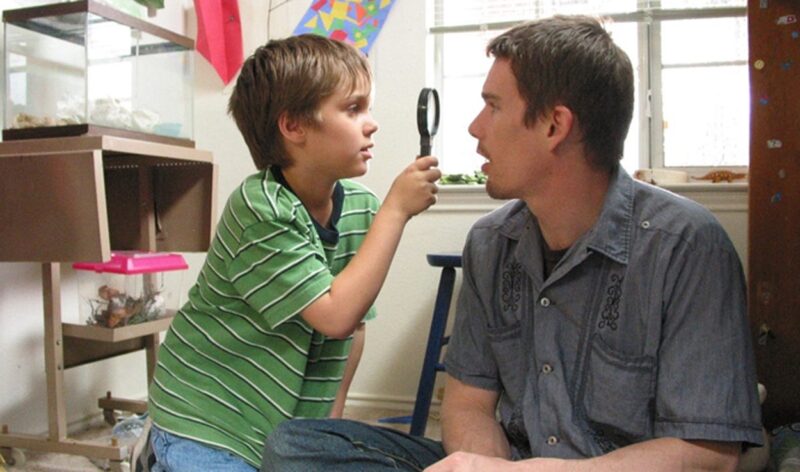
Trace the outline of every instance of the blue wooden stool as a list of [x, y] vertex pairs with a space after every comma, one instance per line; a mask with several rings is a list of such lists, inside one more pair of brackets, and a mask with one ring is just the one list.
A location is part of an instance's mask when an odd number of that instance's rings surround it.
[[437, 373], [446, 370], [440, 360], [442, 348], [449, 341], [449, 336], [445, 336], [445, 331], [453, 294], [455, 281], [455, 269], [461, 267], [461, 255], [456, 253], [430, 253], [426, 258], [430, 266], [442, 268], [433, 313], [425, 355], [413, 412], [411, 416], [383, 418], [378, 422], [388, 423], [411, 423], [410, 434], [416, 436], [424, 436]]
[[461, 267], [462, 262], [460, 254], [438, 254], [434, 253], [426, 255], [429, 265], [442, 268], [431, 324], [428, 341], [411, 422], [410, 434], [416, 436], [424, 436], [437, 373], [446, 370], [440, 360], [442, 348], [449, 340], [449, 336], [445, 336], [445, 332], [455, 283], [455, 269]]
[[450, 336], [445, 336], [445, 331], [453, 294], [455, 281], [455, 269], [461, 267], [461, 255], [456, 253], [431, 253], [426, 256], [429, 265], [442, 268], [438, 287], [424, 360], [413, 412], [411, 416], [384, 418], [378, 421], [385, 423], [408, 423], [410, 418], [410, 434], [416, 436], [424, 436], [437, 373], [445, 370], [444, 366], [440, 361], [442, 347], [447, 344]]

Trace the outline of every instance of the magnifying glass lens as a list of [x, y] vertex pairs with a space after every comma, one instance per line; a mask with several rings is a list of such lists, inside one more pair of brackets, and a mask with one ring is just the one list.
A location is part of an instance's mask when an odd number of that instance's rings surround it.
[[437, 104], [434, 96], [431, 92], [429, 95], [428, 93], [427, 110], [427, 129], [430, 136], [436, 135], [437, 119]]
[[432, 140], [438, 129], [439, 121], [439, 105], [438, 92], [432, 88], [423, 88], [420, 93], [417, 104], [417, 124], [420, 137], [420, 157], [431, 154]]

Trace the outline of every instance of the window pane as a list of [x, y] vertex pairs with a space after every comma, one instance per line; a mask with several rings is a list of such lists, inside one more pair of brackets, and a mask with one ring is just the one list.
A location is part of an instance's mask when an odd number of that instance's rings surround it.
[[[442, 55], [441, 64], [444, 79], [469, 75], [477, 75], [484, 76], [493, 62], [486, 54], [486, 48], [491, 39], [501, 34], [502, 30], [483, 33], [479, 32], [467, 33], [454, 33], [442, 35]], [[480, 88], [476, 92], [480, 95]]]
[[661, 8], [666, 9], [693, 9], [706, 8], [721, 7], [746, 6], [746, 0], [661, 0]]
[[441, 26], [471, 24], [478, 24], [514, 20], [519, 20], [533, 17], [534, 9], [533, 2], [526, 0], [503, 0], [495, 1], [473, 0], [435, 0], [435, 26]]
[[749, 89], [746, 65], [737, 66], [675, 68], [663, 70], [664, 161], [666, 166], [746, 166], [748, 162], [749, 130]]
[[476, 153], [477, 140], [468, 134], [468, 126], [478, 113], [483, 105], [480, 93], [484, 80], [483, 76], [471, 77], [455, 78], [448, 81], [442, 98], [443, 114], [441, 122], [440, 135], [435, 139], [440, 140], [442, 152], [440, 158], [442, 171], [449, 174], [456, 173], [471, 173], [479, 169], [484, 159]]
[[435, 26], [471, 25], [510, 21], [519, 21], [544, 17], [556, 14], [580, 14], [591, 15], [632, 12], [637, 10], [637, 0], [496, 0], [492, 1], [482, 0], [434, 0], [434, 22]]
[[477, 141], [468, 134], [468, 127], [483, 105], [481, 91], [485, 76], [493, 60], [485, 56], [485, 49], [489, 40], [501, 32], [494, 32], [490, 34], [476, 33], [443, 34], [442, 63], [442, 89], [439, 94], [442, 104], [442, 114], [439, 134], [436, 138], [437, 150], [441, 161], [440, 166], [445, 173], [471, 173], [479, 168], [484, 159], [476, 153]]
[[748, 56], [747, 25], [745, 18], [717, 18], [713, 19], [703, 19], [664, 21], [661, 26], [662, 42], [662, 63], [666, 66], [674, 64], [699, 64], [713, 62], [746, 61]]
[[749, 89], [746, 65], [747, 57], [747, 27], [745, 18], [719, 18], [671, 21], [664, 21], [661, 26], [662, 60], [662, 79], [664, 166], [725, 166], [748, 165], [749, 107]]
[[[658, 20], [660, 15], [654, 14], [656, 28], [634, 22], [632, 16], [621, 22], [605, 24], [614, 39], [628, 54], [634, 67], [636, 89], [634, 115], [625, 145], [622, 165], [629, 171], [654, 165], [675, 166], [723, 166], [748, 165], [749, 91], [747, 72], [747, 24], [743, 8], [741, 17], [709, 17], [708, 13], [717, 8], [746, 7], [746, 0], [434, 0], [437, 26], [468, 25], [519, 21], [558, 14], [610, 14], [652, 9], [685, 10], [687, 16], [699, 9], [696, 19]], [[440, 134], [435, 143], [445, 173], [467, 173], [477, 169], [482, 160], [474, 151], [476, 141], [467, 134], [467, 127], [482, 105], [479, 92], [492, 59], [484, 59], [483, 51], [488, 40], [501, 31], [492, 30], [482, 33], [461, 33], [439, 32], [443, 49], [438, 52], [443, 107]], [[653, 130], [649, 104], [639, 99], [649, 89], [656, 99], [654, 112], [662, 114], [663, 128]], [[651, 65], [661, 69], [651, 78], [647, 70], [638, 70]]]
[[633, 12], [637, 10], [637, 0], [541, 0], [536, 13], [537, 17], [544, 17], [558, 14], [573, 15], [596, 15]]
[[[440, 159], [440, 167], [444, 173], [471, 173], [479, 169], [484, 159], [475, 152], [477, 141], [468, 134], [468, 127], [483, 105], [480, 93], [487, 72], [493, 60], [484, 55], [486, 45], [492, 37], [501, 34], [501, 30], [487, 33], [451, 33], [442, 35], [442, 88], [440, 92], [442, 104], [442, 115], [439, 133], [436, 138], [436, 150]], [[639, 120], [638, 87], [639, 75], [637, 23], [609, 23], [605, 25], [616, 43], [628, 54], [634, 68], [634, 83], [636, 84], [634, 114], [625, 145], [622, 164], [630, 173], [640, 168], [639, 143], [640, 129]]]
[[628, 22], [626, 23], [607, 23], [606, 27], [615, 43], [626, 52], [632, 64], [634, 75], [634, 83], [635, 87], [634, 94], [635, 99], [633, 116], [625, 143], [621, 165], [631, 174], [640, 167], [640, 155], [639, 144], [640, 130], [639, 79], [640, 73], [639, 69], [638, 36], [638, 26], [636, 23]]

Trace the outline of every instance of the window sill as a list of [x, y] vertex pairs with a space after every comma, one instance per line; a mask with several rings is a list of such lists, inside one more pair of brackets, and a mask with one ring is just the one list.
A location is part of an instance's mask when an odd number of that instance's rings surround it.
[[[748, 187], [748, 182], [719, 183], [699, 182], [666, 184], [660, 187], [682, 196], [696, 201], [714, 211], [747, 211]], [[428, 211], [437, 212], [488, 212], [503, 205], [506, 201], [492, 199], [486, 193], [484, 185], [473, 184], [469, 185], [453, 184], [439, 186], [438, 202]]]
[[748, 182], [722, 182], [718, 183], [702, 182], [691, 182], [689, 183], [679, 183], [658, 185], [660, 187], [669, 190], [675, 193], [692, 192], [708, 192], [731, 193], [747, 192], [748, 186]]

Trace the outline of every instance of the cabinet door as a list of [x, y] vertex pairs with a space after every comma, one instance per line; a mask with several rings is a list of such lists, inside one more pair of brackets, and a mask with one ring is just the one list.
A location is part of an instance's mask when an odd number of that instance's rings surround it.
[[0, 158], [0, 199], [0, 261], [54, 261], [103, 260], [110, 257], [104, 178], [101, 151], [92, 151], [61, 154], [29, 155]]
[[208, 250], [213, 231], [216, 171], [215, 165], [208, 163], [184, 162], [175, 163], [153, 162], [147, 163], [131, 158], [132, 165], [106, 165], [105, 172], [109, 231], [112, 248], [116, 250], [135, 250], [201, 252]]
[[750, 0], [748, 6], [750, 47], [751, 123], [749, 209], [749, 313], [755, 340], [758, 379], [767, 387], [767, 399], [763, 407], [765, 424], [770, 427], [800, 420], [800, 334], [800, 25], [800, 3], [795, 0]]

